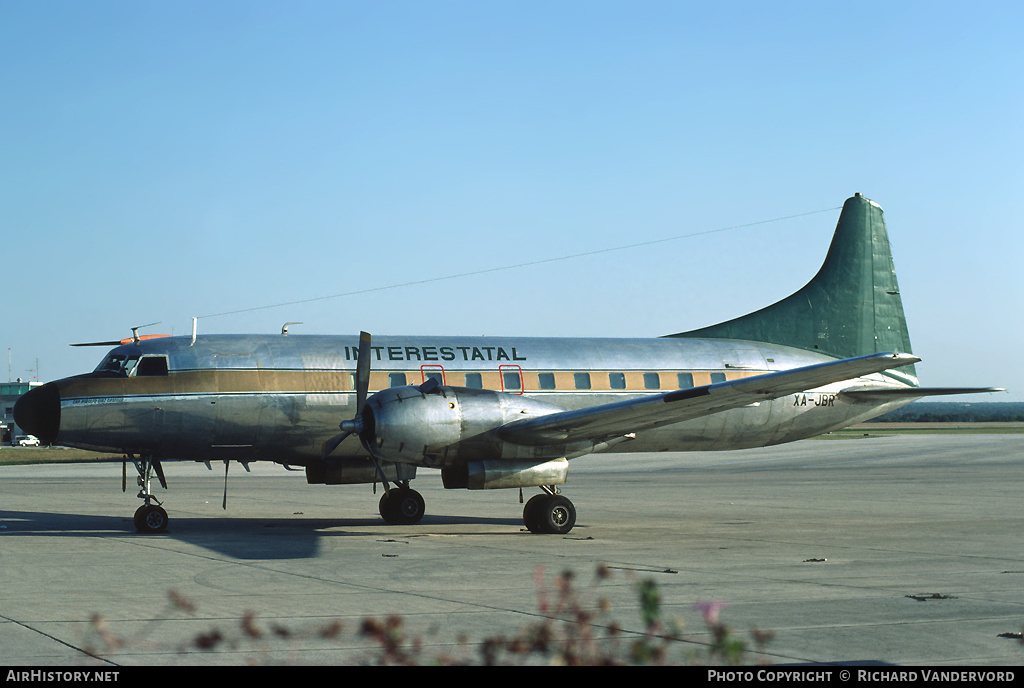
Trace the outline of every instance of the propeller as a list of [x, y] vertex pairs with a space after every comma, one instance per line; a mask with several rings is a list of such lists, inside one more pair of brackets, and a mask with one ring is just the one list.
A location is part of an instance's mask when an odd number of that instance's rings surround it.
[[352, 434], [358, 435], [363, 429], [362, 413], [366, 402], [369, 383], [370, 369], [370, 346], [371, 338], [369, 333], [362, 331], [360, 335], [357, 364], [355, 379], [357, 396], [356, 401], [356, 413], [354, 419], [342, 421], [339, 427], [342, 432], [325, 442], [322, 448], [321, 459], [324, 459], [333, 452], [342, 441]]
[[127, 344], [133, 342], [137, 344], [143, 340], [157, 338], [169, 337], [170, 335], [161, 334], [151, 335], [139, 335], [137, 330], [159, 324], [159, 322], [155, 322], [144, 325], [132, 327], [132, 337], [118, 340], [76, 343], [70, 345], [74, 347], [101, 346], [115, 346]]
[[370, 373], [371, 335], [363, 330], [360, 334], [360, 339], [355, 381], [357, 397], [356, 414], [351, 420], [342, 421], [339, 426], [342, 432], [324, 443], [322, 448], [321, 461], [336, 449], [339, 444], [352, 434], [359, 436], [363, 447], [369, 454], [386, 493], [390, 494], [390, 486], [380, 461], [375, 454], [371, 445], [361, 436], [364, 429], [363, 413], [367, 398]]

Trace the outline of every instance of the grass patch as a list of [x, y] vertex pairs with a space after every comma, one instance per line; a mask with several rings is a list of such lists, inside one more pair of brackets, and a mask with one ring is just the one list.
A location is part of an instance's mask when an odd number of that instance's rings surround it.
[[24, 465], [58, 463], [81, 463], [123, 461], [123, 455], [59, 447], [0, 447], [0, 466], [9, 465]]
[[898, 423], [872, 424], [868, 423], [846, 428], [813, 438], [814, 439], [853, 439], [911, 434], [956, 434], [977, 435], [1000, 434], [1024, 434], [1024, 423]]
[[[899, 434], [1024, 434], [1024, 423], [1014, 422], [970, 423], [966, 422], [895, 422], [891, 423], [865, 423], [811, 438], [823, 440], [854, 439], [891, 436]], [[62, 447], [20, 447], [0, 446], [0, 466], [60, 463], [120, 462], [125, 457], [118, 453], [107, 453]]]

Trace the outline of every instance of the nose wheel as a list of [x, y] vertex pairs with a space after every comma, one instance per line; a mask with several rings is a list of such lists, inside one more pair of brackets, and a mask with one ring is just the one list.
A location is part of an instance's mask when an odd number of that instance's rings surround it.
[[150, 534], [161, 533], [166, 531], [169, 520], [167, 513], [160, 505], [142, 505], [135, 513], [134, 518], [134, 522], [136, 529], [139, 533]]

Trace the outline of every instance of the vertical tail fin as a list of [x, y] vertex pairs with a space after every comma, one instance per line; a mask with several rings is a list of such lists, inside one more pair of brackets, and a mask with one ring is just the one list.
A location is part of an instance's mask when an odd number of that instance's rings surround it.
[[[794, 294], [772, 305], [747, 315], [715, 325], [668, 336], [691, 338], [727, 338], [766, 342], [821, 352], [839, 358], [844, 358], [886, 351], [912, 353], [910, 340], [881, 206], [858, 194], [845, 202], [824, 264], [810, 282]], [[892, 371], [904, 382], [917, 387], [916, 371], [912, 365]]]

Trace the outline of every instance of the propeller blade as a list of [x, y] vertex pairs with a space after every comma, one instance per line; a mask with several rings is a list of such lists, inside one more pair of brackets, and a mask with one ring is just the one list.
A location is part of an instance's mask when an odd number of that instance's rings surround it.
[[101, 346], [117, 346], [127, 344], [133, 342], [137, 344], [142, 340], [167, 337], [171, 335], [160, 334], [152, 335], [139, 335], [137, 330], [159, 324], [159, 322], [154, 322], [148, 324], [131, 328], [132, 336], [118, 340], [99, 341], [79, 343], [72, 343], [71, 346], [76, 347]]
[[150, 460], [156, 473], [160, 483], [163, 488], [167, 490], [167, 484], [163, 470], [162, 465], [159, 459], [155, 459]]
[[371, 335], [363, 330], [360, 334], [359, 354], [358, 354], [356, 376], [357, 399], [356, 410], [357, 416], [361, 414], [367, 397], [370, 373], [370, 351]]
[[329, 455], [336, 449], [338, 445], [352, 433], [347, 431], [333, 437], [324, 443], [322, 447], [321, 459], [325, 459]]
[[225, 466], [224, 487], [222, 505], [222, 510], [226, 510], [226, 503], [228, 480], [228, 476], [229, 460], [224, 461]]
[[360, 334], [360, 339], [355, 377], [356, 393], [356, 416], [351, 420], [342, 421], [340, 428], [343, 432], [329, 439], [322, 444], [321, 461], [328, 456], [351, 434], [358, 434], [361, 430], [361, 414], [367, 398], [369, 383], [370, 371], [371, 335], [363, 330]]

